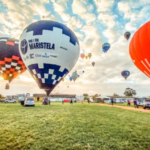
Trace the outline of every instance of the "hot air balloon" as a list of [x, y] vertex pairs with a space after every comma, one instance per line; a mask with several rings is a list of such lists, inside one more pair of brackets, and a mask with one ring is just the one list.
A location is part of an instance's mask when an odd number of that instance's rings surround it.
[[68, 88], [70, 87], [68, 86], [67, 86]]
[[91, 55], [93, 54], [89, 53], [88, 54], [89, 59], [93, 56]]
[[89, 56], [85, 56], [86, 60], [88, 57]]
[[[4, 80], [8, 80], [9, 83], [14, 79], [24, 72], [25, 70], [26, 72], [26, 68], [23, 62], [19, 53], [19, 45], [18, 47], [19, 41], [16, 39], [4, 37], [1, 37], [0, 40], [0, 74], [3, 78]], [[8, 85], [10, 84], [6, 84]], [[6, 86], [8, 87], [10, 86]]]
[[84, 73], [86, 71], [81, 71]]
[[121, 74], [126, 80], [130, 74], [131, 73], [127, 70], [125, 70], [121, 72]]
[[102, 49], [105, 54], [110, 48], [111, 47], [109, 43], [105, 43], [102, 45]]
[[80, 49], [78, 40], [74, 33], [67, 27], [64, 25], [60, 23], [53, 21], [43, 20], [31, 24], [27, 27], [24, 30], [20, 38], [19, 44], [19, 48], [20, 52], [25, 64], [33, 78], [34, 78], [40, 88], [46, 91], [46, 94], [49, 95], [50, 93], [58, 84], [69, 72], [74, 66], [76, 63], [79, 57]]
[[45, 17], [46, 16], [42, 16], [43, 20]]
[[69, 77], [69, 80], [72, 81], [72, 77]]
[[80, 77], [80, 75], [77, 76]]
[[125, 32], [124, 35], [125, 39], [128, 40], [130, 38], [131, 34], [130, 32]]
[[139, 69], [146, 75], [150, 78], [150, 52], [149, 54], [150, 46], [150, 21], [149, 21], [138, 29], [131, 40], [129, 47], [129, 53], [132, 60], [136, 67]]
[[64, 78], [62, 78], [62, 81], [64, 81]]
[[92, 62], [92, 66], [95, 66], [95, 62]]
[[82, 59], [85, 57], [85, 54], [83, 53], [80, 55]]
[[77, 72], [73, 72], [72, 74], [72, 78], [75, 82], [76, 80], [78, 77], [78, 76]]

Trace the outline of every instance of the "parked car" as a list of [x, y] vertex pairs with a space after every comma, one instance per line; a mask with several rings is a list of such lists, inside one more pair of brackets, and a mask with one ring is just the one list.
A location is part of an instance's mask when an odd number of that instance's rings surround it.
[[29, 97], [27, 98], [25, 98], [24, 105], [25, 106], [35, 106], [35, 102], [33, 98]]
[[18, 101], [11, 99], [5, 99], [5, 103], [16, 103]]
[[145, 99], [143, 103], [143, 109], [149, 108], [150, 110], [150, 99]]

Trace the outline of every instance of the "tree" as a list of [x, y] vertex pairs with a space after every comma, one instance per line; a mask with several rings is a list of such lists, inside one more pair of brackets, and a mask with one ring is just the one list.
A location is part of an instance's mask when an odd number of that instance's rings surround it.
[[97, 98], [96, 97], [100, 96], [97, 94], [93, 95], [92, 98], [93, 100]]
[[136, 91], [130, 88], [126, 88], [124, 94], [126, 96], [132, 96], [136, 95]]
[[0, 99], [1, 99], [5, 98], [1, 93], [0, 95]]
[[89, 95], [86, 93], [84, 93], [83, 96], [84, 96], [84, 100], [89, 100]]
[[114, 93], [113, 96], [120, 96], [118, 94]]

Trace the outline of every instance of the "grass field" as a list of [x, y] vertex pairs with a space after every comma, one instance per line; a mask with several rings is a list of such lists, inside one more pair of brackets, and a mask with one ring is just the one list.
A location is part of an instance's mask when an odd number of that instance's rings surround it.
[[53, 103], [49, 106], [44, 106], [37, 102], [35, 107], [23, 107], [18, 104], [0, 104], [0, 149], [7, 150], [7, 149], [14, 150], [26, 149], [37, 150], [64, 150], [62, 149], [69, 150], [98, 150], [96, 149], [103, 150], [150, 150], [150, 114], [140, 112], [125, 110], [119, 108], [86, 104], [69, 104]]

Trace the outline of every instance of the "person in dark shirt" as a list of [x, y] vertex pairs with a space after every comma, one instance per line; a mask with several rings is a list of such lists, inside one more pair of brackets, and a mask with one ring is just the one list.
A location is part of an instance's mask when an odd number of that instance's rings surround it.
[[137, 108], [138, 108], [137, 101], [137, 99], [134, 99], [134, 107]]
[[114, 102], [113, 99], [114, 98], [111, 98], [111, 102], [112, 106]]

